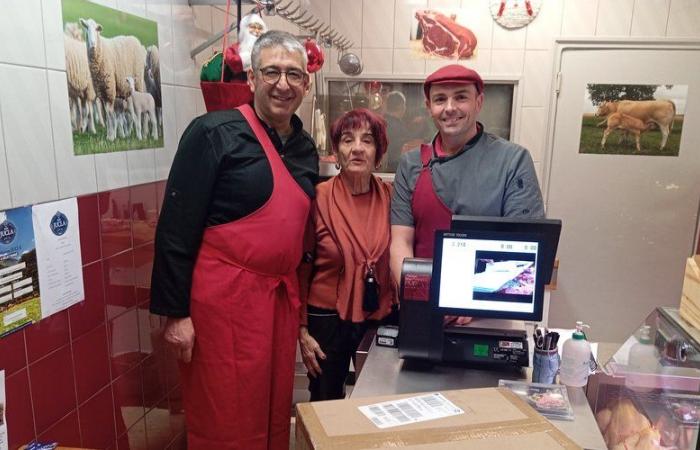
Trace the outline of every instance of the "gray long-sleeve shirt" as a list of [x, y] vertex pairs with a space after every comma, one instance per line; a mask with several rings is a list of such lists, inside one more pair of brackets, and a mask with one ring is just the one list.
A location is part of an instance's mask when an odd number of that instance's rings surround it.
[[[544, 218], [545, 215], [543, 201], [532, 158], [525, 148], [494, 135], [484, 132], [476, 142], [466, 144], [464, 148], [455, 155], [447, 157], [433, 157], [430, 163], [433, 184], [436, 194], [454, 214], [478, 216]], [[412, 197], [421, 168], [420, 150], [416, 149], [405, 154], [402, 158], [394, 180], [394, 190], [391, 207], [391, 225], [416, 226], [412, 210]]]

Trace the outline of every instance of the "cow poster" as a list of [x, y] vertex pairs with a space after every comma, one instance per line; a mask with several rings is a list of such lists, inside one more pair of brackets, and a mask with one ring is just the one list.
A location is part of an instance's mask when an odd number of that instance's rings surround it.
[[70, 117], [72, 132], [74, 155], [81, 155], [150, 148], [162, 148], [164, 144], [157, 22], [84, 0], [62, 0], [63, 32]]
[[588, 84], [585, 91], [579, 153], [586, 154], [641, 155], [650, 156], [678, 156], [682, 133], [688, 90], [688, 85], [624, 84]]
[[410, 40], [410, 47], [415, 57], [425, 59], [448, 59], [457, 60], [468, 59], [475, 55], [477, 44], [477, 38], [474, 32], [466, 26], [468, 15], [464, 10], [442, 11], [423, 9], [418, 9], [413, 12]]

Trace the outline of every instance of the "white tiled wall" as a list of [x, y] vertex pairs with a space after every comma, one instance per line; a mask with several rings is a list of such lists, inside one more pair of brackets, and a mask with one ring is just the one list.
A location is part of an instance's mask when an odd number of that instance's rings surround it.
[[[540, 176], [545, 149], [546, 128], [550, 102], [554, 43], [557, 37], [591, 38], [596, 37], [679, 37], [700, 39], [700, 0], [566, 0], [544, 1], [536, 19], [526, 27], [509, 31], [492, 21], [487, 0], [307, 0], [314, 11], [325, 11], [324, 6], [330, 5], [330, 21], [337, 29], [352, 38], [358, 47], [352, 50], [363, 58], [364, 68], [363, 76], [412, 76], [419, 79], [451, 61], [434, 59], [416, 59], [409, 47], [409, 36], [415, 10], [425, 8], [442, 9], [447, 12], [462, 11], [465, 23], [477, 36], [478, 44], [474, 58], [460, 62], [479, 71], [484, 78], [503, 77], [518, 79], [521, 92], [520, 110], [516, 111], [515, 141], [527, 147], [531, 152]], [[334, 52], [327, 52], [325, 72], [340, 75]], [[308, 122], [309, 116], [304, 114], [301, 118]]]
[[0, 210], [23, 205], [159, 180], [166, 177], [182, 130], [191, 119], [205, 111], [198, 85], [199, 65], [189, 57], [190, 49], [211, 35], [214, 30], [213, 17], [223, 20], [223, 13], [215, 14], [212, 7], [191, 8], [186, 0], [102, 0], [97, 3], [151, 19], [158, 23], [160, 57], [164, 110], [165, 148], [82, 156], [74, 156], [69, 117], [62, 29], [61, 0], [2, 0], [0, 7], [0, 161]]
[[[180, 135], [191, 119], [205, 111], [198, 85], [199, 66], [219, 44], [204, 52], [194, 61], [189, 56], [190, 50], [224, 25], [225, 5], [190, 7], [187, 0], [100, 0], [95, 2], [158, 21], [165, 132], [163, 149], [82, 156], [73, 156], [68, 112], [62, 37], [61, 0], [2, 0], [0, 19], [0, 182], [0, 209], [163, 179], [167, 176]], [[545, 1], [536, 19], [527, 28], [507, 30], [492, 22], [486, 0], [301, 0], [310, 11], [355, 42], [354, 52], [362, 57], [365, 68], [364, 75], [407, 75], [422, 78], [448, 61], [415, 59], [410, 50], [408, 39], [415, 9], [427, 8], [461, 9], [479, 42], [476, 55], [463, 63], [478, 70], [485, 78], [507, 76], [520, 80], [521, 108], [517, 111], [515, 140], [529, 148], [539, 170], [544, 152], [544, 137], [549, 104], [554, 41], [556, 37], [661, 37], [700, 38], [700, 0], [567, 0]], [[270, 28], [299, 32], [294, 26], [278, 16], [264, 18]], [[339, 74], [336, 51], [328, 50], [324, 73]], [[306, 123], [310, 123], [311, 99], [308, 95], [299, 111]]]

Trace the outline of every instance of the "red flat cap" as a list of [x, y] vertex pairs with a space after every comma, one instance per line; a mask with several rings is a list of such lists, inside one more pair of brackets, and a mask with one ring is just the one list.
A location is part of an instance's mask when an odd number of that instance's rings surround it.
[[483, 92], [484, 84], [482, 79], [477, 72], [461, 65], [455, 64], [442, 67], [431, 74], [426, 79], [423, 85], [425, 96], [428, 100], [431, 85], [436, 84], [445, 84], [449, 83], [466, 84], [474, 84], [478, 93]]

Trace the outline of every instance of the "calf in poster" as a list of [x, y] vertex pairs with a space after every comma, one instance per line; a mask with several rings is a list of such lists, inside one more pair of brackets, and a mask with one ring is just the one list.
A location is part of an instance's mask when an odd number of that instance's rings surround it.
[[[671, 129], [672, 129], [676, 111], [675, 104], [669, 100], [645, 100], [641, 101], [625, 100], [612, 102], [605, 102], [600, 105], [596, 113], [597, 116], [606, 116], [613, 113], [622, 113], [633, 117], [645, 123], [653, 122], [657, 124], [662, 134], [662, 139], [660, 145], [660, 150], [665, 147]], [[639, 139], [637, 135], [637, 149], [639, 152]]]

